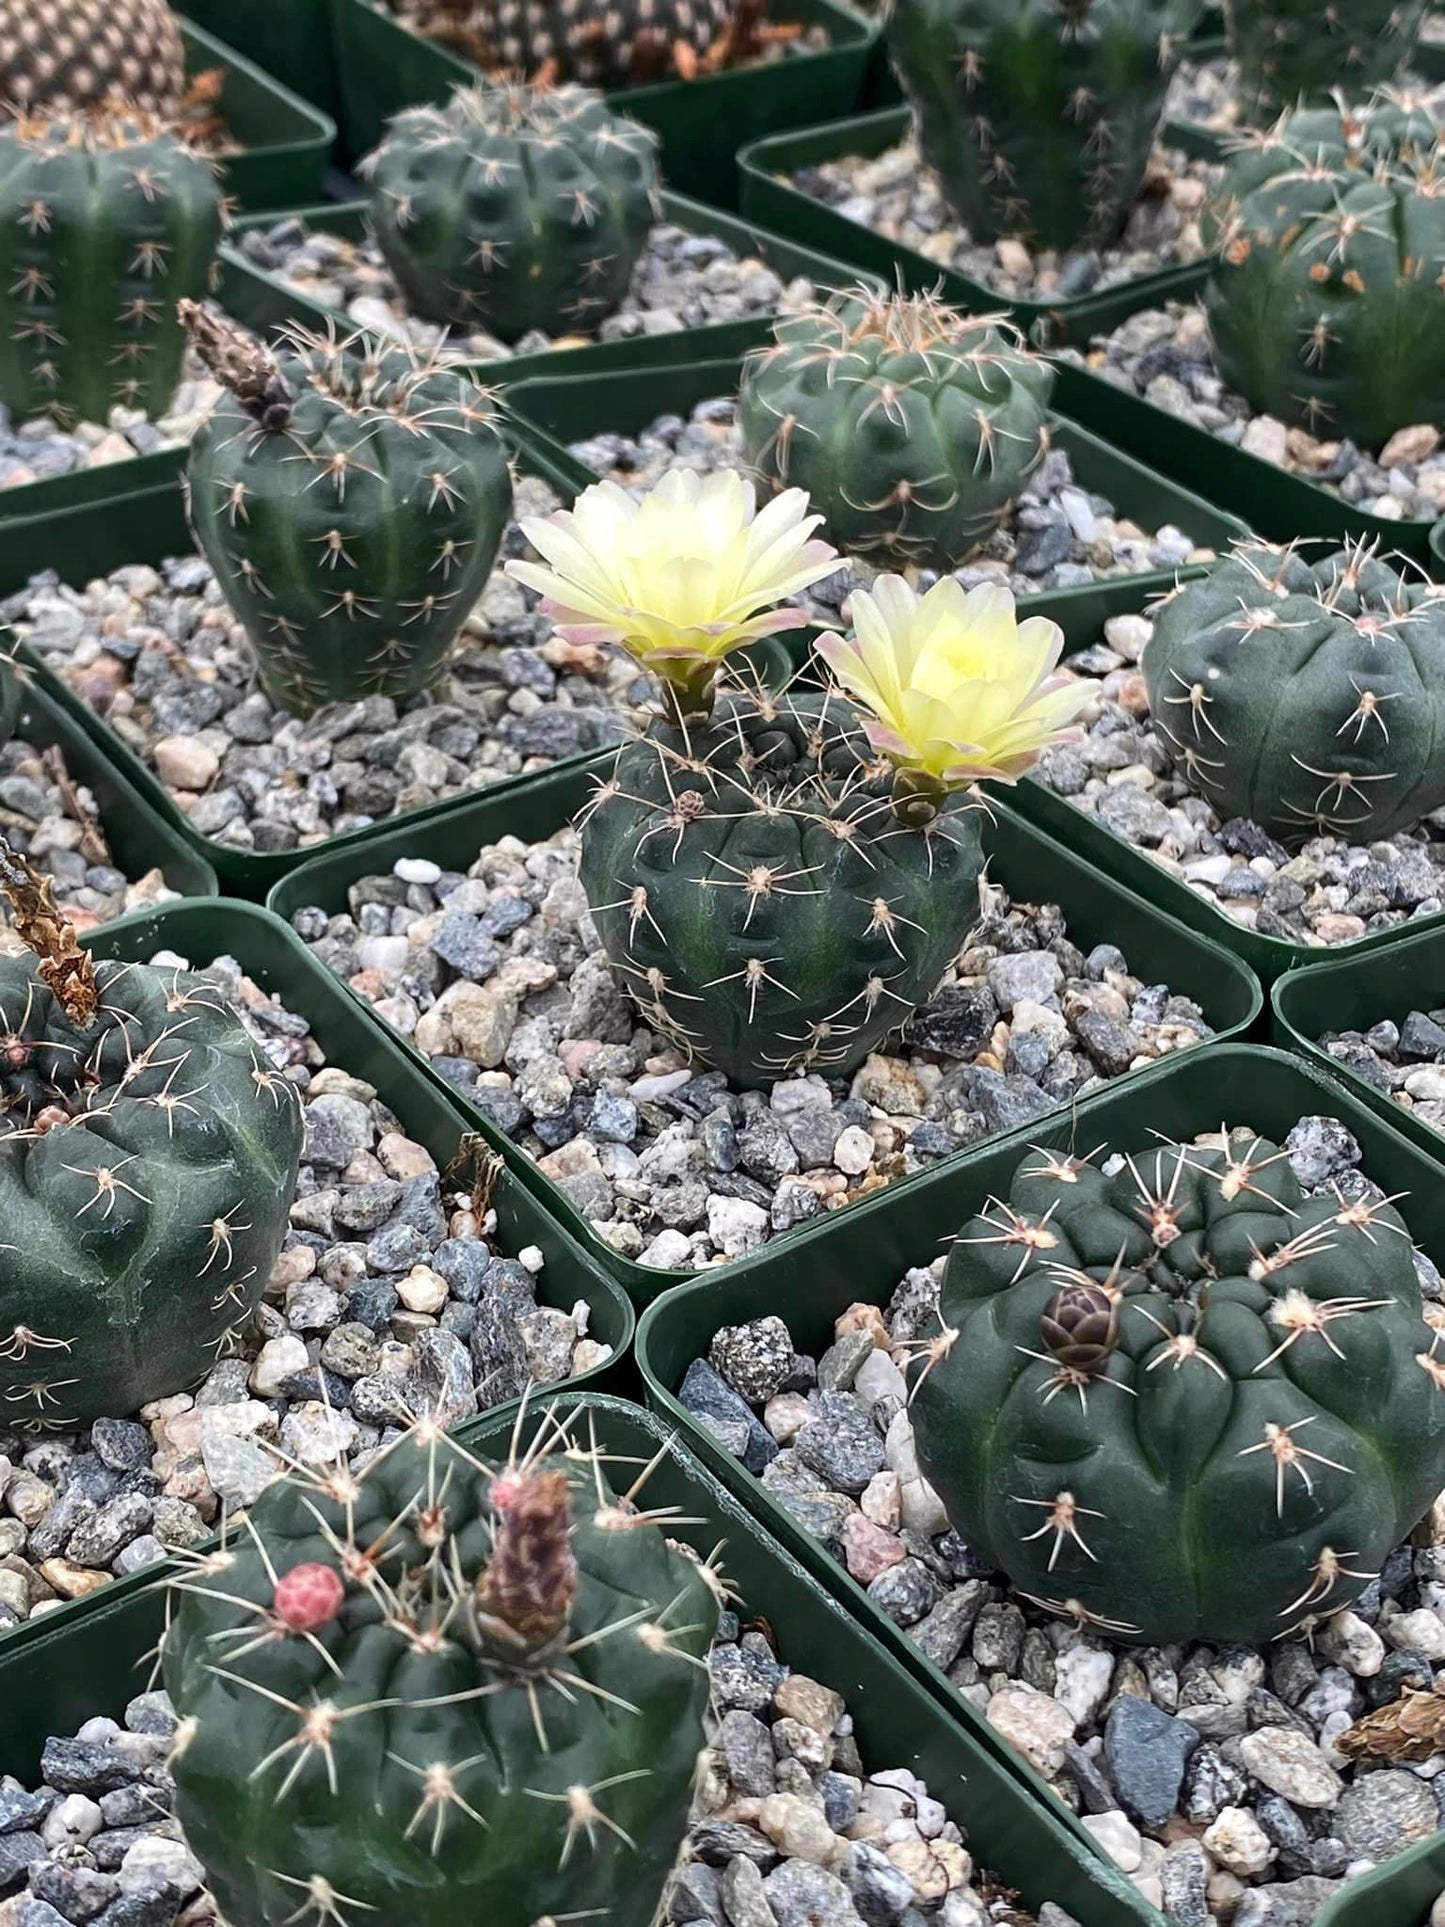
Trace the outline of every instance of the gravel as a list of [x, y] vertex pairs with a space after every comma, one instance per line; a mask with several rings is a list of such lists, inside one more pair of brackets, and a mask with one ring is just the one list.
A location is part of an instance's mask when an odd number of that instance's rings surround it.
[[1226, 387], [1216, 368], [1203, 305], [1196, 301], [1140, 310], [1107, 336], [1095, 337], [1086, 357], [1071, 349], [1060, 350], [1061, 358], [1087, 367], [1106, 381], [1153, 404], [1172, 419], [1197, 426], [1334, 494], [1352, 507], [1387, 520], [1432, 520], [1445, 510], [1445, 458], [1440, 425], [1417, 423], [1399, 429], [1379, 452], [1365, 452], [1348, 440], [1322, 441], [1267, 414], [1254, 414], [1246, 400]]
[[1211, 1035], [1198, 1005], [1130, 974], [1124, 954], [1107, 943], [1083, 954], [1055, 906], [1011, 903], [1003, 888], [985, 887], [982, 919], [937, 994], [911, 1022], [900, 1054], [871, 1056], [850, 1082], [813, 1075], [782, 1080], [769, 1094], [736, 1092], [721, 1073], [688, 1067], [669, 1042], [648, 1029], [604, 962], [577, 875], [577, 833], [569, 826], [532, 845], [513, 837], [482, 848], [466, 877], [414, 857], [351, 885], [347, 911], [331, 916], [315, 905], [296, 910], [291, 922], [316, 955], [408, 1038], [446, 1080], [533, 1157], [614, 1251], [653, 1267], [690, 1268], [726, 1260], [997, 1131], [1015, 1128], [1111, 1078]]
[[[268, 230], [248, 232], [240, 241], [241, 251], [253, 265], [279, 277], [293, 291], [320, 305], [344, 311], [356, 326], [429, 352], [440, 346], [471, 361], [491, 361], [585, 344], [588, 337], [532, 330], [510, 347], [485, 332], [463, 333], [412, 315], [382, 254], [370, 237], [361, 242], [310, 229], [302, 219], [291, 215]], [[693, 234], [666, 222], [653, 227], [620, 309], [601, 323], [596, 337], [605, 342], [677, 333], [801, 307], [815, 297], [814, 285], [802, 276], [787, 282], [756, 255], [741, 257], [717, 235]]]
[[1133, 845], [1239, 925], [1267, 936], [1320, 948], [1338, 944], [1445, 909], [1445, 810], [1426, 818], [1415, 830], [1363, 846], [1329, 835], [1311, 837], [1293, 852], [1248, 818], [1222, 820], [1209, 802], [1178, 777], [1149, 718], [1146, 683], [1137, 666], [1153, 627], [1141, 614], [1109, 618], [1102, 643], [1069, 659], [1072, 669], [1102, 678], [1100, 698], [1083, 713], [1084, 741], [1046, 751], [1032, 775]]
[[[1165, 114], [1167, 121], [1201, 124], [1216, 133], [1230, 133], [1241, 126], [1237, 68], [1221, 53], [1206, 60], [1181, 62], [1168, 95]], [[1428, 85], [1415, 74], [1407, 72], [1399, 77], [1396, 85], [1413, 90], [1423, 89]]]
[[[586, 1335], [587, 1305], [560, 1308], [546, 1302], [542, 1253], [534, 1246], [506, 1255], [496, 1242], [494, 1213], [478, 1218], [465, 1195], [447, 1189], [428, 1150], [406, 1136], [372, 1085], [327, 1062], [305, 1019], [259, 989], [232, 959], [220, 958], [202, 971], [235, 1005], [268, 1059], [303, 1091], [307, 1132], [286, 1240], [253, 1321], [201, 1386], [71, 1433], [29, 1434], [0, 1422], [0, 1628], [44, 1613], [204, 1538], [227, 1515], [245, 1507], [282, 1468], [280, 1454], [309, 1465], [362, 1457], [386, 1440], [400, 1413], [438, 1412], [453, 1422], [603, 1361], [608, 1349]], [[168, 952], [156, 962], [189, 967]]]
[[1004, 239], [990, 245], [973, 242], [966, 226], [953, 219], [934, 170], [924, 164], [913, 134], [873, 158], [851, 155], [796, 171], [791, 185], [889, 240], [916, 250], [932, 262], [981, 283], [1001, 299], [1076, 300], [1135, 279], [1199, 260], [1204, 255], [1198, 217], [1218, 172], [1218, 164], [1190, 158], [1177, 150], [1157, 146], [1120, 243], [1103, 249], [1046, 250], [1034, 255], [1020, 239]]
[[1318, 1041], [1328, 1054], [1430, 1127], [1445, 1133], [1445, 1006], [1431, 1010], [1413, 1009], [1398, 1023], [1387, 1018], [1364, 1030], [1327, 1031]]
[[[944, 1258], [906, 1273], [889, 1305], [854, 1304], [835, 1325], [833, 1345], [817, 1360], [796, 1351], [780, 1380], [781, 1320], [774, 1317], [720, 1332], [684, 1379], [679, 1398], [738, 1457], [743, 1423], [759, 1433], [747, 1461], [773, 1499], [815, 1535], [1003, 1736], [1032, 1762], [1121, 1868], [1176, 1927], [1305, 1927], [1347, 1878], [1402, 1851], [1441, 1826], [1439, 1758], [1421, 1765], [1354, 1765], [1333, 1744], [1352, 1720], [1430, 1682], [1445, 1654], [1445, 1523], [1435, 1513], [1354, 1604], [1305, 1641], [1281, 1640], [1267, 1646], [1132, 1648], [1051, 1617], [1011, 1595], [1007, 1582], [953, 1532], [916, 1459], [902, 1366], [910, 1342], [931, 1329]], [[1311, 1190], [1333, 1184], [1381, 1195], [1360, 1170], [1361, 1148], [1336, 1119], [1302, 1118], [1287, 1141], [1297, 1177]], [[1436, 1313], [1443, 1286], [1431, 1260], [1416, 1253], [1422, 1288]]]
[[104, 424], [83, 422], [68, 430], [42, 415], [15, 424], [5, 404], [0, 403], [0, 491], [93, 468], [123, 464], [140, 456], [188, 443], [221, 392], [195, 357], [187, 353], [182, 379], [164, 416], [152, 421], [142, 411], [116, 406]]

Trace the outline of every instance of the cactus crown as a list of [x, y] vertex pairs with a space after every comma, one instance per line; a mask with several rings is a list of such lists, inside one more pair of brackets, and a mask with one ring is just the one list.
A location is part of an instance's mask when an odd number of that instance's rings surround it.
[[0, 0], [0, 68], [7, 98], [27, 114], [114, 108], [118, 101], [171, 117], [181, 106], [185, 83], [184, 47], [177, 20], [165, 0]]

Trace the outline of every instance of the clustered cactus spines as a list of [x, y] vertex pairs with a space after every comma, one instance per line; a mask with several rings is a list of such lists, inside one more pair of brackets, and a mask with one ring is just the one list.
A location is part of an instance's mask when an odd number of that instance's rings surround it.
[[1313, 0], [1225, 0], [1230, 51], [1239, 67], [1240, 114], [1247, 125], [1259, 125], [1302, 105], [1323, 105], [1341, 87], [1353, 96], [1396, 80], [1413, 53], [1431, 0]]
[[193, 1386], [225, 1355], [256, 1308], [286, 1231], [303, 1136], [299, 1094], [261, 1058], [235, 1013], [202, 981], [175, 971], [91, 961], [58, 910], [49, 883], [0, 842], [0, 887], [36, 960], [0, 958], [0, 1081], [6, 1125], [0, 1149], [0, 1419], [11, 1428], [72, 1430], [102, 1414], [122, 1414]]
[[519, 73], [529, 78], [612, 89], [642, 85], [674, 77], [687, 79], [737, 63], [768, 37], [760, 22], [761, 0], [433, 0], [422, 16], [421, 29], [488, 71]]
[[223, 223], [222, 201], [212, 165], [147, 117], [129, 116], [15, 122], [0, 126], [0, 398], [15, 415], [49, 414], [61, 423], [105, 422], [116, 405], [163, 415], [183, 372], [184, 333], [174, 311], [178, 298], [205, 296]]
[[1445, 129], [1438, 104], [1394, 94], [1361, 109], [1332, 108], [1292, 115], [1242, 144], [1227, 165], [1211, 217], [1220, 239], [1204, 298], [1219, 371], [1255, 408], [1326, 438], [1348, 437], [1375, 450], [1403, 425], [1445, 419], [1445, 166], [1440, 145]]
[[1002, 318], [966, 316], [930, 295], [878, 297], [865, 290], [834, 295], [817, 307], [774, 323], [774, 344], [756, 349], [745, 364], [739, 397], [739, 422], [749, 464], [776, 488], [800, 485], [824, 514], [829, 536], [846, 554], [948, 570], [967, 558], [1004, 515], [1047, 450], [1052, 368], [1029, 351]]
[[485, 84], [457, 91], [447, 106], [411, 109], [391, 121], [385, 141], [369, 159], [373, 223], [378, 243], [414, 311], [434, 320], [491, 333], [510, 344], [534, 328], [553, 334], [591, 330], [619, 306], [660, 206], [655, 135], [610, 111], [600, 97], [573, 86], [546, 90], [522, 86]]
[[193, 439], [188, 472], [191, 518], [199, 543], [248, 634], [268, 696], [282, 706], [303, 713], [325, 702], [375, 694], [405, 697], [425, 687], [440, 672], [486, 581], [510, 515], [512, 494], [507, 452], [494, 399], [464, 372], [361, 336], [339, 342], [292, 330], [275, 355], [212, 310], [181, 304], [197, 346], [226, 393]]
[[944, 193], [977, 242], [1017, 236], [1049, 248], [1107, 244], [1120, 233], [1144, 177], [1172, 74], [1201, 10], [1201, 0], [893, 0], [885, 23], [890, 56], [916, 115], [923, 157], [936, 170]]
[[401, 1434], [358, 1470], [295, 1474], [269, 1487], [249, 1513], [248, 1535], [177, 1582], [163, 1676], [181, 1719], [172, 1760], [178, 1820], [231, 1927], [283, 1927], [300, 1912], [349, 1927], [473, 1927], [479, 1919], [503, 1927], [604, 1916], [622, 1927], [648, 1927], [684, 1842], [708, 1702], [707, 1653], [718, 1622], [713, 1574], [666, 1540], [656, 1518], [635, 1503], [645, 1476], [614, 1492], [605, 1455], [549, 1415], [527, 1452], [493, 1467], [428, 1420]]
[[1299, 548], [1250, 543], [1239, 546], [1205, 578], [1182, 587], [1161, 606], [1142, 661], [1153, 722], [1185, 778], [1225, 817], [1246, 817], [1287, 841], [1327, 833], [1364, 844], [1409, 828], [1445, 802], [1445, 593], [1422, 579], [1412, 580], [1363, 547], [1312, 556]]
[[81, 112], [123, 103], [141, 111], [171, 118], [180, 110], [185, 89], [184, 47], [177, 20], [165, 0], [0, 0], [0, 87], [7, 102], [29, 115]]
[[1305, 1197], [1283, 1151], [1251, 1134], [1220, 1132], [1191, 1144], [1156, 1146], [1119, 1161], [1113, 1176], [1077, 1158], [1032, 1151], [1018, 1166], [1007, 1200], [993, 1200], [958, 1236], [943, 1280], [940, 1335], [927, 1344], [913, 1406], [920, 1459], [960, 1534], [1041, 1608], [1118, 1638], [1156, 1644], [1198, 1639], [1260, 1643], [1305, 1631], [1351, 1603], [1434, 1498], [1445, 1476], [1445, 1351], [1423, 1316], [1409, 1232], [1398, 1212], [1376, 1192]]

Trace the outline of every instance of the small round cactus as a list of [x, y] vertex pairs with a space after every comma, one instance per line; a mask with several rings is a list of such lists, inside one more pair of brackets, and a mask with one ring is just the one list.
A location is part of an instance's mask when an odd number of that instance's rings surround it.
[[1285, 840], [1330, 833], [1363, 844], [1411, 827], [1445, 802], [1445, 594], [1422, 579], [1411, 580], [1362, 547], [1309, 559], [1299, 547], [1241, 544], [1205, 578], [1179, 588], [1160, 608], [1142, 663], [1153, 721], [1182, 774], [1224, 817], [1247, 817]]
[[1204, 299], [1219, 372], [1257, 409], [1323, 437], [1347, 437], [1376, 450], [1400, 427], [1445, 418], [1445, 161], [1440, 110], [1423, 100], [1391, 95], [1359, 110], [1324, 109], [1289, 116], [1241, 145], [1229, 161], [1208, 221], [1219, 241]]
[[800, 486], [824, 514], [828, 533], [846, 554], [948, 570], [968, 558], [1005, 514], [1046, 452], [1053, 371], [998, 317], [965, 316], [930, 295], [879, 297], [862, 290], [834, 295], [822, 305], [774, 323], [774, 344], [756, 349], [745, 364], [739, 398], [739, 422], [749, 463], [773, 487]]
[[1225, 0], [1230, 51], [1239, 68], [1240, 114], [1247, 125], [1266, 124], [1282, 111], [1327, 103], [1342, 86], [1354, 94], [1395, 81], [1413, 53], [1431, 0], [1331, 0], [1323, 7], [1315, 0]]
[[83, 113], [124, 106], [171, 118], [179, 112], [185, 89], [185, 50], [177, 19], [165, 0], [0, 0], [0, 70], [5, 100], [28, 115]]
[[1264, 1642], [1303, 1632], [1351, 1603], [1445, 1483], [1445, 1358], [1440, 1334], [1424, 1322], [1409, 1232], [1396, 1208], [1373, 1191], [1304, 1196], [1284, 1151], [1250, 1133], [1219, 1133], [1194, 1143], [1155, 1146], [1101, 1168], [1075, 1157], [1032, 1151], [1018, 1166], [1006, 1200], [992, 1200], [955, 1241], [942, 1284], [940, 1333], [921, 1348], [913, 1406], [920, 1461], [961, 1536], [1041, 1608], [1113, 1637], [1156, 1645], [1194, 1640]]
[[514, 84], [458, 89], [448, 106], [411, 109], [391, 121], [385, 141], [369, 159], [373, 224], [379, 246], [415, 312], [469, 330], [485, 329], [507, 344], [538, 328], [552, 335], [592, 330], [619, 306], [660, 206], [654, 134], [610, 112], [600, 97], [573, 86], [544, 90]]
[[610, 89], [632, 87], [674, 78], [690, 79], [744, 59], [770, 36], [756, 19], [762, 8], [758, 0], [433, 0], [422, 29], [486, 69]]

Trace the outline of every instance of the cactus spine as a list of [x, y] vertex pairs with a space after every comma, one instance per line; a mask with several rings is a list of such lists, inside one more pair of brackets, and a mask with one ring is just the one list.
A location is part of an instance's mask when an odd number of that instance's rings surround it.
[[170, 119], [180, 110], [185, 89], [184, 47], [176, 18], [165, 0], [0, 0], [0, 63], [6, 101], [28, 115], [70, 114], [123, 105]]
[[1225, 0], [1230, 52], [1238, 65], [1241, 115], [1246, 125], [1265, 125], [1283, 111], [1326, 104], [1341, 87], [1353, 96], [1395, 81], [1414, 53], [1430, 0], [1331, 0], [1323, 8], [1313, 0]]

